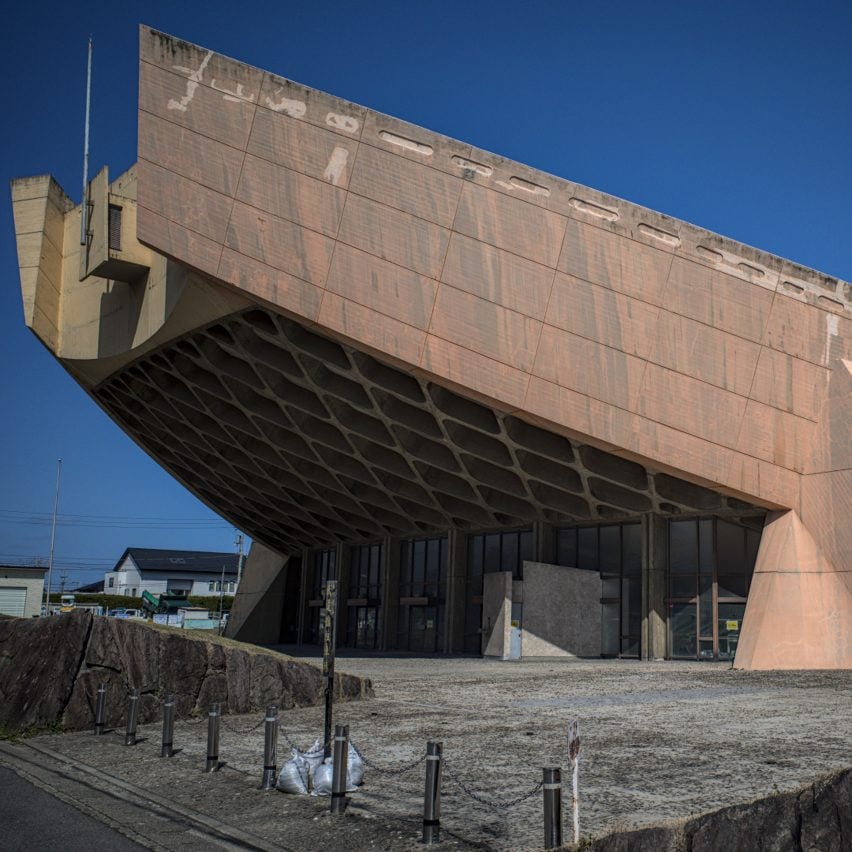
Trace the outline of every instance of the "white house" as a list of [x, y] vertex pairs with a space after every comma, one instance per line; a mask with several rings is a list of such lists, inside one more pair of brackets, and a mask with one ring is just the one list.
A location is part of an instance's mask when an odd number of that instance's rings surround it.
[[44, 593], [44, 575], [48, 569], [41, 567], [9, 566], [3, 564], [0, 568], [0, 614], [16, 616], [29, 618], [40, 614], [42, 601]]
[[103, 593], [131, 597], [141, 597], [143, 590], [155, 595], [165, 592], [176, 594], [200, 596], [222, 593], [232, 595], [236, 592], [239, 556], [232, 553], [154, 549], [148, 548], [128, 548], [121, 557], [113, 570], [105, 574]]

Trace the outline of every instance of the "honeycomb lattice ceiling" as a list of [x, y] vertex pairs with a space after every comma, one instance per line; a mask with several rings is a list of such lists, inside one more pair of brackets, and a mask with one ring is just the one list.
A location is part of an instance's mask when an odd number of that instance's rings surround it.
[[140, 359], [102, 383], [94, 395], [156, 459], [221, 514], [256, 539], [281, 552], [394, 536], [407, 537], [449, 528], [481, 529], [517, 526], [535, 520], [564, 524], [630, 517], [648, 511], [669, 514], [705, 512], [739, 514], [760, 511], [744, 503], [525, 423], [381, 363], [372, 357], [318, 335], [285, 318], [253, 308], [192, 333]]

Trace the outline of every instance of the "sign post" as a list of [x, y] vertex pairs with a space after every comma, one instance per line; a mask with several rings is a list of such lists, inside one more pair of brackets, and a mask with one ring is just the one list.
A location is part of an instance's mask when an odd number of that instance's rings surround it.
[[579, 724], [576, 720], [569, 724], [568, 731], [568, 742], [569, 764], [572, 782], [572, 807], [573, 829], [573, 844], [579, 844], [579, 813], [578, 790], [578, 768], [580, 747]]
[[324, 757], [331, 757], [334, 689], [334, 674], [337, 591], [337, 580], [328, 580], [325, 584], [325, 597], [323, 643], [323, 676], [325, 684]]

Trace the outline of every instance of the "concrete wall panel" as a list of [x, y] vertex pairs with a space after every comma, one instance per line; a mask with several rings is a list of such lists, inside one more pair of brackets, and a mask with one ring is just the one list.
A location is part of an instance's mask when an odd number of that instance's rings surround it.
[[433, 309], [438, 286], [437, 282], [359, 250], [343, 245], [337, 246], [327, 289], [386, 316], [391, 317], [421, 330], [427, 329]]
[[441, 279], [445, 283], [532, 318], [544, 320], [555, 272], [550, 268], [514, 254], [493, 247], [474, 239], [455, 233], [451, 237]]
[[232, 249], [318, 286], [324, 286], [334, 250], [333, 240], [318, 233], [239, 202], [235, 202], [227, 230], [226, 245]]
[[621, 408], [635, 410], [638, 405], [645, 365], [644, 361], [590, 339], [565, 332], [548, 325], [543, 329], [536, 359], [533, 375], [579, 392], [586, 396], [611, 403]]
[[646, 358], [658, 334], [657, 328], [660, 311], [656, 306], [621, 294], [605, 287], [592, 285], [582, 280], [557, 272], [547, 312], [547, 322], [566, 331], [586, 337], [640, 358]]
[[190, 79], [190, 75], [175, 72], [151, 65], [143, 61], [140, 65], [140, 110], [159, 116], [196, 132], [201, 135], [241, 150], [245, 149], [256, 107], [253, 102], [242, 99], [228, 99], [225, 94]]
[[656, 333], [650, 355], [650, 359], [661, 366], [743, 396], [749, 396], [759, 354], [762, 350], [758, 344], [697, 321], [663, 310], [656, 328]]
[[755, 342], [760, 342], [766, 327], [773, 298], [772, 292], [764, 288], [676, 256], [672, 262], [668, 283], [665, 292], [665, 304], [669, 310]]
[[251, 155], [246, 155], [236, 196], [239, 201], [280, 218], [333, 238], [337, 235], [345, 200], [345, 192], [331, 185]]
[[358, 145], [355, 139], [344, 138], [330, 129], [315, 127], [302, 121], [294, 120], [284, 113], [277, 113], [268, 109], [258, 109], [255, 117], [247, 147], [248, 153], [318, 180], [322, 180], [345, 190], [348, 186]]
[[[138, 157], [182, 176], [207, 188], [231, 197], [235, 194], [244, 158], [243, 151], [202, 135], [164, 118], [140, 110], [139, 120]], [[185, 153], [189, 149], [197, 155], [188, 158]]]
[[524, 562], [524, 591], [522, 653], [524, 657], [547, 657], [556, 656], [599, 657], [601, 653], [601, 580], [599, 572], [580, 570], [576, 568], [536, 563]]
[[350, 193], [338, 235], [339, 241], [436, 280], [440, 276], [450, 236], [449, 230], [396, 209]]
[[662, 304], [663, 292], [672, 262], [671, 254], [620, 237], [597, 227], [569, 219], [559, 263], [559, 271], [607, 287], [655, 305]]
[[461, 179], [442, 173], [424, 164], [411, 162], [398, 155], [363, 144], [359, 149], [350, 184], [350, 191], [445, 227], [452, 226], [462, 186]]
[[429, 329], [430, 334], [458, 344], [507, 365], [513, 366], [525, 372], [531, 371], [534, 361], [542, 324], [537, 321], [465, 292], [443, 285], [439, 290]]
[[543, 210], [523, 200], [505, 197], [488, 189], [467, 183], [462, 192], [453, 228], [461, 233], [550, 267], [556, 267], [566, 227], [566, 219], [560, 215]]

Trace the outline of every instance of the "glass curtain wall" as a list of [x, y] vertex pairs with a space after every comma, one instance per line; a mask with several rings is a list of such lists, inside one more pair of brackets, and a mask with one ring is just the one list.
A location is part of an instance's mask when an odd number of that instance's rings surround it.
[[424, 653], [435, 653], [443, 649], [447, 571], [447, 537], [407, 540], [401, 542], [399, 577], [399, 602], [397, 647], [402, 650]]
[[639, 658], [640, 652], [642, 591], [642, 529], [640, 523], [630, 523], [561, 529], [557, 531], [556, 543], [557, 549], [556, 564], [600, 572], [602, 585], [601, 600], [602, 613], [601, 634], [602, 656]]
[[525, 530], [476, 534], [468, 536], [468, 556], [466, 576], [466, 599], [464, 648], [466, 652], [478, 653], [481, 649], [481, 639], [483, 574], [502, 571], [511, 571], [515, 580], [522, 580], [522, 565], [525, 560], [531, 561], [534, 557], [534, 542], [532, 529]]
[[712, 518], [669, 521], [669, 588], [668, 607], [669, 657], [685, 659], [732, 660], [736, 651], [761, 535], [760, 531], [735, 522]]
[[313, 575], [309, 599], [309, 613], [305, 641], [310, 644], [321, 644], [323, 640], [320, 613], [324, 606], [324, 587], [327, 580], [337, 580], [336, 552], [333, 548], [314, 552], [311, 557], [313, 565]]
[[347, 646], [365, 649], [375, 649], [381, 646], [381, 595], [383, 552], [384, 546], [380, 543], [351, 547], [350, 556], [348, 590], [347, 633]]

